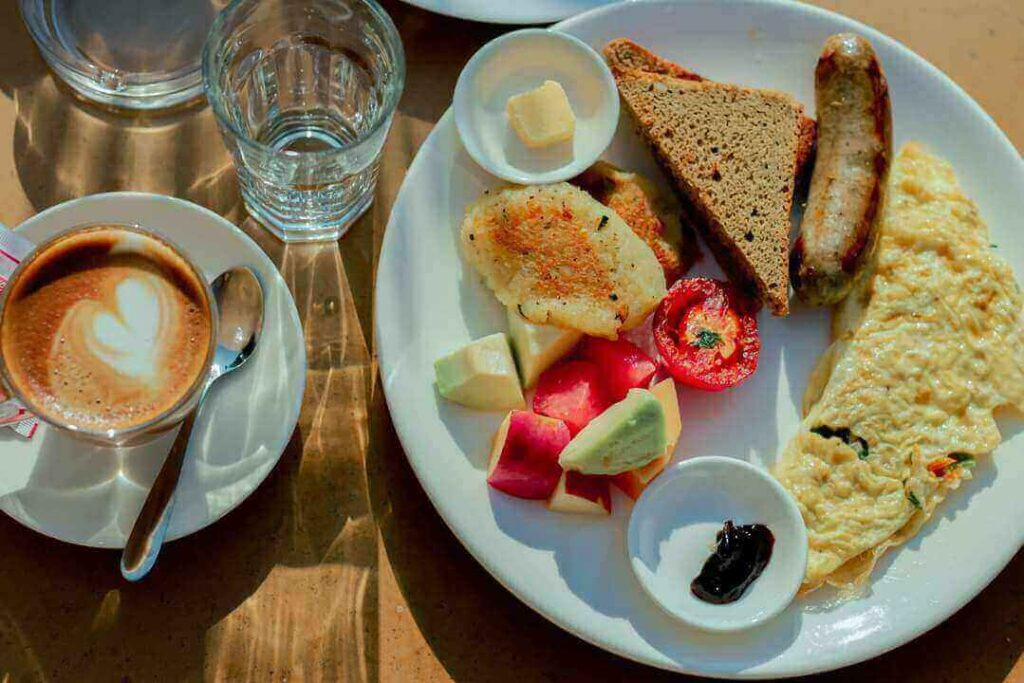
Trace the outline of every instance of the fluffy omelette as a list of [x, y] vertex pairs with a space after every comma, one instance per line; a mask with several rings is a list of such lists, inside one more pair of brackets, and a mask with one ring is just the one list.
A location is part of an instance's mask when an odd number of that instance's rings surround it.
[[835, 313], [834, 342], [812, 376], [800, 429], [783, 453], [775, 474], [797, 500], [809, 532], [809, 560], [803, 589], [809, 590], [826, 583], [850, 590], [862, 585], [884, 550], [912, 537], [950, 491], [969, 477], [974, 458], [991, 452], [1002, 440], [992, 413], [1003, 406], [1024, 411], [1024, 337], [1022, 333], [1022, 296], [1009, 265], [992, 250], [987, 229], [974, 204], [963, 194], [950, 165], [913, 142], [900, 150], [890, 175], [878, 243], [870, 269]]

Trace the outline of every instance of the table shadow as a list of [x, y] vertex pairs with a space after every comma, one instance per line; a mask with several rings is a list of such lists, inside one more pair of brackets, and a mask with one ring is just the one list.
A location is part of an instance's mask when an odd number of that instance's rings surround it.
[[[249, 217], [239, 225], [269, 255], [285, 279], [302, 319], [308, 366], [306, 390], [299, 425], [304, 436], [301, 460], [290, 503], [295, 545], [278, 557], [288, 581], [277, 588], [277, 597], [257, 613], [271, 621], [283, 614], [290, 616], [272, 641], [231, 658], [233, 662], [255, 660], [260, 664], [247, 670], [246, 680], [266, 680], [265, 676], [304, 671], [321, 680], [375, 680], [377, 676], [377, 538], [367, 497], [365, 464], [368, 442], [367, 418], [369, 383], [372, 375], [369, 348], [363, 331], [369, 323], [373, 212], [358, 220], [340, 242], [283, 244]], [[235, 638], [240, 643], [252, 635], [249, 627]]]
[[0, 519], [0, 543], [6, 550], [0, 572], [0, 661], [14, 680], [112, 680], [123, 677], [133, 680], [181, 679], [203, 667], [206, 632], [220, 622], [260, 586], [275, 565], [280, 546], [288, 541], [288, 495], [301, 460], [302, 434], [295, 432], [277, 468], [255, 494], [217, 524], [185, 540], [168, 543], [151, 575], [138, 584], [129, 584], [119, 576], [117, 552], [84, 548], [49, 539], [25, 529], [5, 516]]

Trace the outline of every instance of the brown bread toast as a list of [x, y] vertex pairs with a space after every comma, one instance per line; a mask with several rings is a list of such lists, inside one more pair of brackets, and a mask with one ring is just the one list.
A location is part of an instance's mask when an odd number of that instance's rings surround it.
[[813, 155], [815, 126], [800, 104], [787, 94], [715, 82], [665, 60], [627, 39], [616, 39], [603, 50], [617, 82], [622, 100], [637, 122], [639, 130], [675, 183], [691, 214], [719, 263], [732, 279], [748, 286], [777, 316], [788, 314], [788, 250], [794, 189]]

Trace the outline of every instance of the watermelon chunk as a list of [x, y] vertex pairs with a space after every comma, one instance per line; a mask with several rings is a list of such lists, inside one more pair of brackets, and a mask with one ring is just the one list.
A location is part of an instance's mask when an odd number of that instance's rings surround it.
[[657, 369], [653, 360], [637, 346], [624, 339], [614, 341], [593, 337], [586, 337], [580, 346], [579, 355], [582, 359], [592, 362], [599, 370], [606, 400], [609, 405], [621, 401], [631, 388], [647, 388]]
[[608, 406], [601, 380], [601, 373], [597, 365], [588, 361], [574, 360], [560, 361], [540, 375], [533, 403], [534, 412], [564, 421], [571, 434], [575, 435], [594, 418], [604, 411]]

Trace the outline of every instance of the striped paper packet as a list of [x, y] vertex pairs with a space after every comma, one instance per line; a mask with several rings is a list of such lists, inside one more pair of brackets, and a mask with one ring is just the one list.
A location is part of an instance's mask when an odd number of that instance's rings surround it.
[[[0, 291], [2, 291], [8, 279], [22, 259], [34, 248], [34, 244], [0, 224]], [[23, 437], [30, 438], [34, 435], [38, 427], [38, 421], [16, 400], [8, 397], [0, 389], [0, 427], [6, 427], [10, 428]]]

